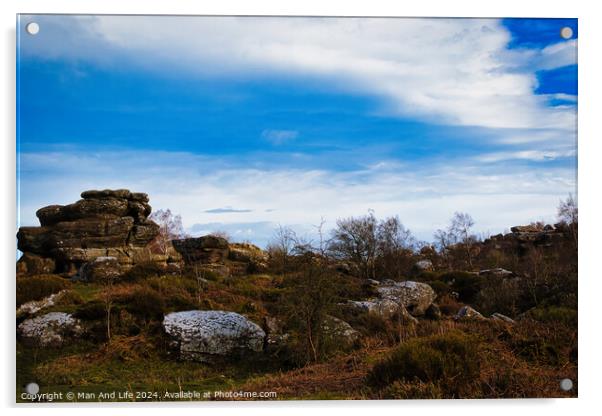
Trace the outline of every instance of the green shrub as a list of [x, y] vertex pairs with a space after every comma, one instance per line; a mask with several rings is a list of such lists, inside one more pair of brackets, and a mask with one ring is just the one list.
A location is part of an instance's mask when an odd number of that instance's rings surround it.
[[385, 399], [440, 399], [445, 398], [442, 388], [438, 384], [431, 382], [426, 383], [416, 380], [412, 382], [400, 381], [396, 381], [382, 391], [382, 397]]
[[30, 301], [37, 301], [68, 288], [71, 286], [71, 282], [63, 277], [56, 275], [36, 275], [34, 276], [23, 277], [17, 278], [16, 285], [16, 302], [17, 306]]
[[125, 308], [130, 313], [138, 317], [146, 319], [160, 319], [163, 317], [165, 309], [163, 298], [159, 292], [149, 287], [142, 286], [137, 288], [126, 296], [120, 298], [119, 301]]
[[145, 261], [147, 262], [142, 262], [135, 265], [124, 274], [123, 280], [126, 281], [133, 282], [145, 279], [162, 275], [165, 269], [155, 262], [151, 261]]
[[414, 338], [403, 344], [388, 357], [374, 366], [368, 375], [368, 384], [375, 387], [385, 387], [398, 380], [410, 382], [417, 380], [424, 383], [440, 383], [450, 395], [456, 395], [479, 374], [480, 366], [478, 354], [478, 341], [476, 337], [467, 335], [457, 330], [443, 335], [435, 335], [425, 338]]
[[70, 305], [80, 305], [84, 303], [84, 301], [81, 295], [73, 290], [66, 290], [55, 303], [55, 305], [65, 306]]
[[483, 278], [473, 273], [458, 271], [451, 272], [447, 272], [440, 276], [440, 280], [451, 284], [451, 289], [459, 294], [459, 300], [466, 303], [473, 303], [481, 288]]
[[559, 322], [571, 327], [576, 328], [578, 323], [578, 314], [577, 310], [569, 308], [556, 306], [552, 306], [548, 307], [540, 307], [530, 310], [526, 315], [540, 322]]
[[107, 314], [106, 310], [106, 306], [104, 302], [98, 300], [94, 300], [85, 303], [79, 306], [76, 310], [74, 314], [75, 317], [83, 320], [90, 321], [97, 320], [105, 318]]
[[446, 283], [442, 281], [438, 280], [433, 280], [435, 281], [428, 281], [428, 283], [435, 292], [436, 293], [438, 297], [448, 294], [451, 292], [450, 286]]

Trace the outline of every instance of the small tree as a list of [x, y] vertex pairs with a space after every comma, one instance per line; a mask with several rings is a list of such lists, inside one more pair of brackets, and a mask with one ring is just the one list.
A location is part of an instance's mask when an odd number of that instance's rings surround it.
[[180, 215], [173, 215], [170, 209], [158, 210], [151, 214], [149, 218], [158, 224], [160, 228], [159, 233], [151, 245], [151, 247], [157, 250], [162, 254], [166, 254], [171, 244], [171, 240], [185, 238], [187, 237], [182, 224], [182, 219]]
[[472, 250], [473, 246], [476, 241], [476, 237], [472, 233], [472, 228], [474, 225], [474, 219], [467, 213], [455, 212], [452, 218], [449, 230], [455, 238], [457, 242], [461, 243], [464, 249], [469, 267], [473, 268]]

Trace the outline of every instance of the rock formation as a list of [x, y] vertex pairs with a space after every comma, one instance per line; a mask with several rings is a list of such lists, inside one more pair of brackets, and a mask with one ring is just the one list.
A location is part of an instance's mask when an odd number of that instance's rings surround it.
[[264, 343], [265, 332], [257, 325], [241, 315], [233, 312], [192, 310], [188, 311], [171, 313], [165, 316], [163, 323], [165, 331], [172, 339], [172, 345], [179, 353], [180, 359], [198, 361], [210, 361], [214, 358], [226, 356], [239, 352], [262, 352]]
[[175, 250], [179, 253], [186, 264], [190, 266], [194, 266], [198, 272], [208, 271], [223, 277], [234, 275], [244, 275], [250, 273], [261, 272], [267, 270], [267, 255], [257, 246], [247, 243], [230, 243], [225, 239], [221, 237], [213, 235], [208, 235], [196, 238], [189, 238], [177, 240], [172, 240], [172, 244]]
[[39, 209], [36, 213], [41, 225], [40, 227], [21, 227], [18, 232], [18, 249], [24, 253], [17, 265], [17, 271], [22, 274], [61, 273], [74, 276], [83, 264], [100, 257], [114, 257], [120, 265], [126, 268], [136, 263], [151, 260], [165, 262], [164, 258], [153, 257], [146, 247], [159, 234], [159, 226], [148, 218], [151, 212], [147, 194], [130, 192], [125, 190], [84, 191], [81, 195], [82, 199], [70, 205], [52, 205]]

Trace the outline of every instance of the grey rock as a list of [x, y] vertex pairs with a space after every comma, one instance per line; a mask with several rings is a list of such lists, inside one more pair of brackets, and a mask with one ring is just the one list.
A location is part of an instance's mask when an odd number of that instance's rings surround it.
[[515, 320], [505, 315], [495, 312], [497, 313], [495, 313], [491, 315], [491, 319], [498, 321], [500, 321], [512, 324], [515, 323]]
[[213, 358], [231, 356], [243, 352], [258, 352], [262, 351], [266, 334], [260, 327], [243, 316], [233, 312], [191, 310], [193, 311], [177, 312], [171, 313], [165, 316], [163, 323], [164, 330], [172, 338], [172, 346], [178, 350], [180, 358], [185, 360], [202, 361], [208, 362]]
[[454, 319], [459, 320], [464, 320], [471, 319], [482, 320], [486, 319], [483, 315], [471, 307], [467, 305], [461, 308], [458, 312], [454, 318]]
[[380, 286], [376, 289], [381, 299], [389, 299], [399, 304], [407, 309], [409, 313], [415, 316], [423, 315], [427, 309], [435, 299], [436, 295], [434, 291], [428, 284], [412, 281], [404, 281], [402, 282], [388, 282]]

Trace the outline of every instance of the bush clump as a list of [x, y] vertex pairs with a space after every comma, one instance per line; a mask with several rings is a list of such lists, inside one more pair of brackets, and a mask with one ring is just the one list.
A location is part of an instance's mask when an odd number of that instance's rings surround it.
[[127, 311], [136, 316], [147, 320], [160, 319], [163, 317], [165, 310], [163, 298], [159, 292], [149, 287], [144, 286], [140, 286], [124, 297], [119, 299], [120, 303], [122, 303]]
[[61, 276], [48, 274], [50, 275], [39, 275], [17, 278], [16, 285], [16, 304], [19, 306], [30, 301], [37, 301], [68, 288], [71, 286], [71, 282]]
[[452, 290], [458, 293], [460, 301], [467, 303], [473, 303], [475, 300], [477, 295], [481, 289], [483, 278], [473, 273], [458, 271], [451, 272], [447, 272], [440, 276], [440, 280], [450, 284]]
[[123, 278], [124, 281], [135, 282], [153, 277], [161, 276], [164, 272], [164, 268], [155, 262], [151, 261], [146, 261], [135, 265], [130, 269], [126, 273]]
[[74, 314], [75, 317], [86, 321], [91, 321], [95, 320], [104, 319], [107, 315], [105, 303], [99, 300], [94, 300], [85, 303], [79, 306], [76, 310]]
[[459, 397], [462, 391], [470, 385], [479, 374], [480, 366], [478, 354], [479, 344], [477, 338], [458, 331], [454, 331], [446, 334], [412, 339], [403, 344], [388, 357], [374, 366], [368, 375], [368, 384], [374, 387], [381, 388], [388, 386], [397, 381], [431, 383], [445, 387], [446, 396]]
[[546, 323], [553, 322], [559, 322], [570, 327], [576, 327], [578, 323], [578, 315], [577, 310], [565, 307], [557, 306], [552, 306], [548, 307], [540, 307], [530, 310], [526, 315], [537, 321]]

